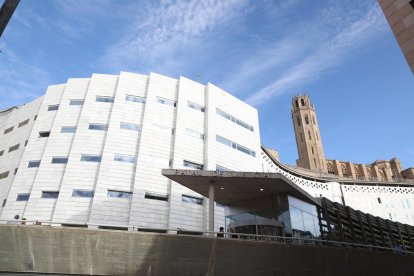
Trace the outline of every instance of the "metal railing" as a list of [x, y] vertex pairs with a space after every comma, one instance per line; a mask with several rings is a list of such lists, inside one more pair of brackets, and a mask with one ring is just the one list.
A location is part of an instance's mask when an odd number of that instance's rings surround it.
[[37, 227], [47, 226], [52, 227], [62, 227], [66, 226], [73, 227], [79, 227], [88, 230], [94, 230], [98, 229], [103, 230], [118, 230], [142, 232], [146, 233], [150, 232], [167, 235], [181, 235], [202, 236], [208, 238], [226, 239], [248, 241], [255, 241], [279, 243], [309, 246], [340, 247], [351, 248], [355, 248], [384, 251], [407, 255], [414, 255], [414, 252], [397, 247], [393, 248], [390, 247], [376, 246], [368, 244], [364, 244], [345, 242], [330, 240], [295, 237], [280, 236], [253, 234], [238, 233], [230, 232], [221, 232], [202, 230], [195, 230], [180, 228], [168, 228], [146, 227], [131, 225], [98, 224], [86, 222], [82, 223], [75, 223], [60, 221], [40, 221], [10, 220], [0, 220], [0, 224], [7, 224], [22, 227], [30, 226]]

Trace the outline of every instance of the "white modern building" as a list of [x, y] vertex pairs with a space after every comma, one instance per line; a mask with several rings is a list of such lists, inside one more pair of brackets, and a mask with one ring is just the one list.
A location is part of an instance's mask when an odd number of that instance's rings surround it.
[[[336, 180], [303, 176], [278, 163], [261, 145], [257, 110], [210, 83], [203, 85], [183, 77], [176, 79], [152, 73], [148, 76], [121, 71], [120, 75], [93, 74], [91, 78], [74, 78], [63, 84], [49, 86], [45, 95], [25, 105], [0, 111], [0, 220], [4, 223], [18, 214], [28, 220], [51, 221], [60, 223], [131, 226], [154, 228], [178, 228], [190, 231], [204, 230], [208, 228], [208, 201], [200, 195], [163, 176], [160, 171], [167, 168], [188, 169], [276, 172], [283, 174], [313, 196], [323, 196], [335, 201], [344, 202], [354, 208], [386, 218], [414, 225], [414, 190], [412, 186], [395, 184], [384, 187], [377, 183], [346, 183]], [[222, 207], [215, 206], [215, 229], [224, 225], [224, 212]]]

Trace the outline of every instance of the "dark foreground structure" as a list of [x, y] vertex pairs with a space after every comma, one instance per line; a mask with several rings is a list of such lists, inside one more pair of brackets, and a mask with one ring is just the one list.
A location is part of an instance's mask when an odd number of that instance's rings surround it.
[[340, 248], [260, 241], [252, 241], [239, 239], [181, 235], [146, 233], [131, 231], [97, 230], [44, 226], [0, 225], [0, 274], [25, 273], [95, 275], [262, 275], [282, 276], [297, 275], [414, 275], [414, 256], [396, 254], [392, 252], [373, 251], [366, 249]]

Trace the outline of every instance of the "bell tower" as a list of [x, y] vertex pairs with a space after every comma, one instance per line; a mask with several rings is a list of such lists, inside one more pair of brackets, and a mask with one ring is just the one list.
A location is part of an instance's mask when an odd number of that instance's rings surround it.
[[292, 107], [291, 112], [294, 128], [298, 152], [299, 157], [297, 160], [297, 166], [315, 171], [320, 171], [327, 172], [327, 168], [326, 161], [323, 149], [322, 142], [318, 125], [314, 106], [310, 101], [309, 96], [305, 95], [301, 95], [297, 96], [294, 96], [292, 100]]

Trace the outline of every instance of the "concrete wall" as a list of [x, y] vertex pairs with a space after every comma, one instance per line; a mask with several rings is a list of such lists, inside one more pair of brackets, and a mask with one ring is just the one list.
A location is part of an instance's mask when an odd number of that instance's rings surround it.
[[414, 257], [388, 253], [363, 250], [319, 247], [245, 241], [223, 238], [215, 238], [116, 231], [75, 229], [67, 228], [53, 228], [43, 226], [0, 225], [0, 272], [23, 272], [110, 275], [275, 275], [337, 275], [413, 275], [414, 271], [413, 261]]

